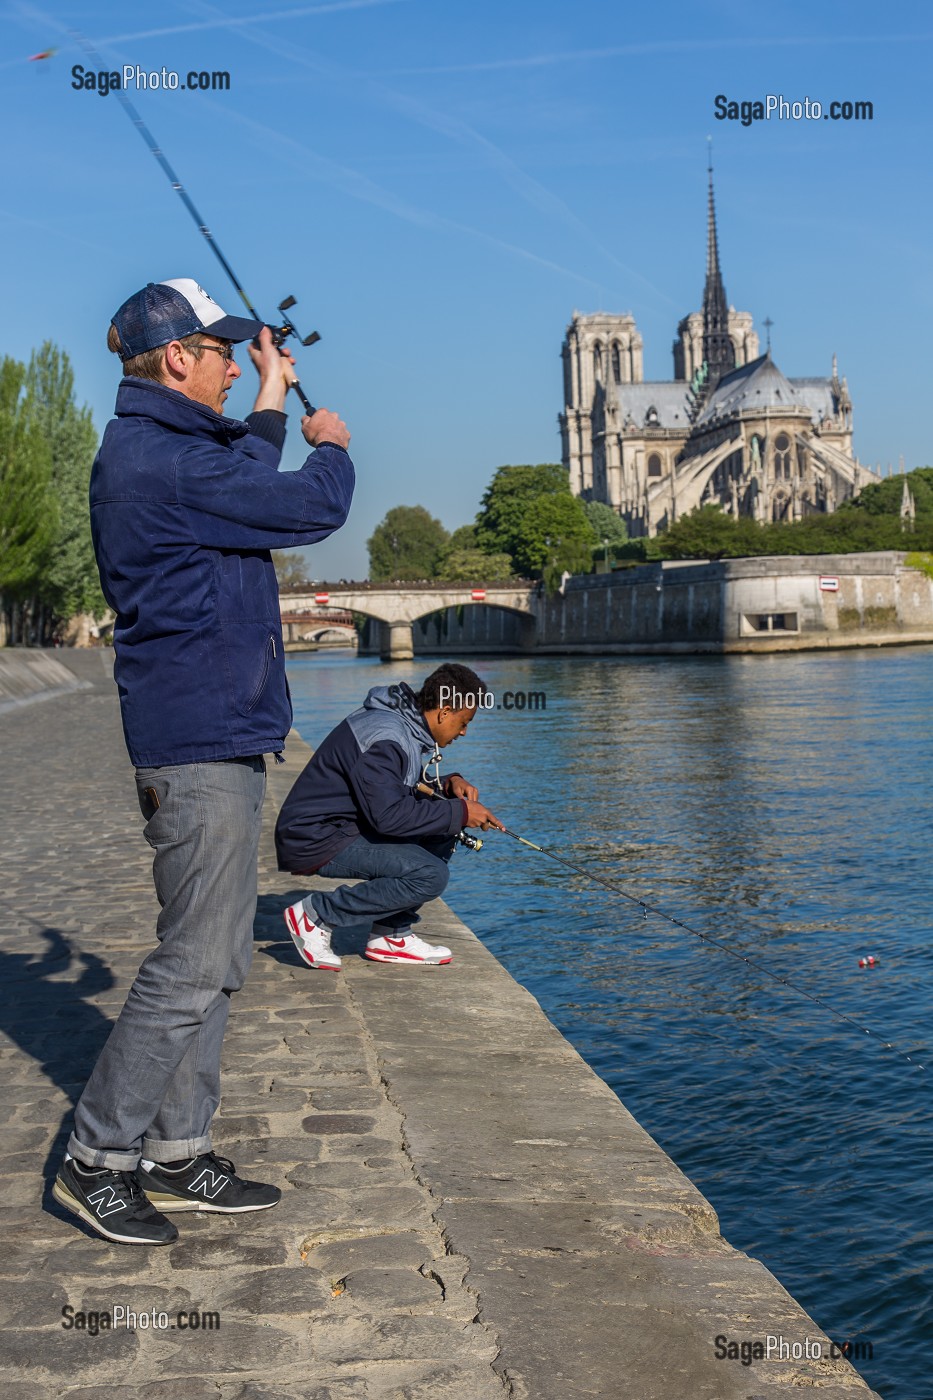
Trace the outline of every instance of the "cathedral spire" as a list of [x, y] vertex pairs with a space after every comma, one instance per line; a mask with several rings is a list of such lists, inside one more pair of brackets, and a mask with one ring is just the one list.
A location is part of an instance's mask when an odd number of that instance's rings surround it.
[[728, 305], [720, 268], [713, 182], [713, 170], [710, 151], [708, 170], [709, 187], [708, 196], [708, 230], [706, 276], [703, 301], [703, 356], [708, 368], [708, 386], [711, 391], [722, 376], [735, 369], [735, 349], [728, 331]]

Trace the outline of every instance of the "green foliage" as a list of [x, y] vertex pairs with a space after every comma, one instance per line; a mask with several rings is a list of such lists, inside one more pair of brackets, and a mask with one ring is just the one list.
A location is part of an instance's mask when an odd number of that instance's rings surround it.
[[283, 589], [307, 587], [311, 587], [311, 581], [308, 576], [308, 562], [303, 554], [296, 552], [273, 551], [272, 555], [278, 586]]
[[753, 521], [742, 518], [737, 520], [714, 505], [706, 505], [678, 519], [657, 541], [663, 558], [688, 559], [694, 558], [717, 559], [769, 552], [764, 548], [755, 548], [767, 532]]
[[933, 467], [923, 467], [912, 470], [905, 475], [889, 476], [881, 481], [864, 487], [854, 502], [846, 502], [840, 509], [864, 511], [872, 515], [899, 515], [903, 497], [903, 485], [905, 480], [914, 499], [917, 514], [933, 514]]
[[630, 541], [616, 550], [614, 556], [616, 562], [628, 566], [634, 566], [646, 562], [655, 562], [663, 558], [658, 537], [638, 537]]
[[905, 558], [905, 563], [908, 567], [919, 570], [929, 579], [933, 579], [933, 553], [926, 551], [924, 552], [908, 552]]
[[460, 526], [451, 533], [447, 546], [448, 551], [479, 549], [475, 523]]
[[101, 593], [90, 529], [88, 494], [91, 469], [98, 444], [89, 408], [79, 408], [74, 399], [74, 376], [68, 356], [48, 341], [32, 356], [26, 377], [33, 400], [33, 418], [51, 453], [53, 495], [57, 504], [57, 524], [38, 590], [38, 598], [57, 618], [66, 619], [82, 611], [101, 615], [107, 607]]
[[608, 540], [610, 551], [627, 543], [628, 535], [625, 523], [613, 508], [600, 501], [583, 502], [583, 510], [601, 549], [603, 539]]
[[27, 371], [24, 365], [7, 357], [0, 364], [0, 592], [8, 599], [23, 600], [38, 586], [58, 525], [58, 512], [52, 486], [52, 460], [50, 448], [37, 421], [35, 399], [27, 380]]
[[798, 522], [763, 524], [744, 518], [735, 519], [712, 505], [704, 506], [679, 520], [657, 539], [662, 556], [673, 559], [743, 557], [766, 555], [801, 556], [823, 554], [902, 550], [908, 546], [918, 550], [933, 549], [933, 513], [918, 515], [913, 527], [905, 526], [896, 513], [861, 509], [857, 501], [845, 505], [833, 514], [813, 514]]
[[12, 640], [49, 642], [58, 624], [82, 611], [102, 615], [107, 607], [101, 594], [89, 527], [88, 486], [97, 440], [89, 410], [74, 403], [74, 377], [67, 355], [48, 341], [31, 356], [28, 366], [7, 358], [0, 367], [0, 596]]
[[374, 581], [430, 579], [436, 577], [436, 571], [449, 537], [441, 522], [430, 515], [423, 506], [398, 506], [389, 510], [382, 522], [377, 526], [367, 543], [370, 561], [370, 579]]
[[558, 464], [503, 466], [498, 469], [484, 495], [476, 521], [476, 544], [490, 552], [500, 551], [513, 553], [515, 543], [523, 540], [523, 524], [526, 511], [531, 501], [541, 495], [570, 495], [567, 473]]
[[516, 572], [526, 576], [543, 577], [549, 587], [553, 587], [564, 571], [575, 572], [589, 569], [595, 536], [580, 500], [571, 494], [566, 471], [556, 464], [501, 466], [483, 496], [476, 524], [476, 541], [485, 552], [510, 554]]
[[476, 548], [448, 549], [440, 561], [436, 576], [439, 580], [477, 583], [506, 581], [513, 576], [513, 566], [511, 557], [504, 553], [488, 554]]

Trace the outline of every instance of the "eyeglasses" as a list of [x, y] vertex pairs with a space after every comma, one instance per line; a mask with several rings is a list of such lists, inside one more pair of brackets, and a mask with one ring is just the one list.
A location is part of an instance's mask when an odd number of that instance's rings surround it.
[[219, 346], [198, 342], [196, 348], [210, 350], [220, 354], [226, 364], [235, 363], [234, 346]]

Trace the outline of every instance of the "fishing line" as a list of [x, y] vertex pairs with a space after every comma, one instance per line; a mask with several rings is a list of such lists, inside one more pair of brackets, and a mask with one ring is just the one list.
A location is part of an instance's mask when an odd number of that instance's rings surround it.
[[[156, 160], [222, 267], [253, 320], [268, 324], [255, 308], [187, 191], [144, 121], [127, 96], [122, 85], [118, 85], [114, 90], [123, 109]], [[271, 328], [275, 345], [281, 345], [287, 336], [294, 335], [304, 347], [320, 341], [320, 336], [316, 331], [303, 339], [287, 313], [295, 303], [295, 297], [286, 297], [277, 308], [283, 315], [283, 326]], [[103, 60], [90, 43], [79, 31], [71, 30], [72, 37], [99, 68], [103, 69]], [[308, 415], [313, 415], [315, 409], [301, 387], [299, 380], [295, 377], [288, 385], [297, 393]]]
[[765, 965], [712, 936], [696, 929], [685, 922], [648, 903], [601, 876], [566, 859], [552, 850], [537, 844], [503, 827], [502, 832], [518, 843], [551, 859], [586, 879], [596, 882], [613, 893], [624, 898], [642, 910], [646, 919], [651, 914], [721, 950], [794, 993], [801, 996], [851, 1027], [879, 1042], [884, 1049], [890, 1050], [919, 1070], [925, 1070], [925, 1066], [886, 1040], [882, 1036], [854, 1018], [842, 1012], [825, 1000], [770, 969]]

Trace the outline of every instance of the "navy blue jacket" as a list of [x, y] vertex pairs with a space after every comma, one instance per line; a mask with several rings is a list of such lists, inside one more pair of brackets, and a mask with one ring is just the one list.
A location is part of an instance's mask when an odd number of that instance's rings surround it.
[[248, 423], [230, 419], [166, 386], [128, 377], [120, 382], [114, 419], [108, 424], [91, 473], [91, 529], [104, 594], [114, 613], [115, 672], [128, 751], [136, 767], [215, 761], [280, 751], [292, 720], [285, 672], [278, 593], [270, 549], [308, 545], [327, 537], [347, 519], [355, 480], [353, 464], [342, 447], [321, 444], [297, 472], [278, 472], [285, 427], [285, 415], [269, 411], [251, 415]]
[[360, 834], [412, 841], [435, 840], [456, 835], [464, 827], [468, 811], [462, 798], [437, 799], [415, 795], [414, 787], [420, 780], [425, 759], [434, 751], [434, 742], [409, 686], [372, 687], [364, 703], [327, 736], [296, 781], [280, 811], [275, 836], [279, 868], [296, 873], [312, 873], [352, 843]]

